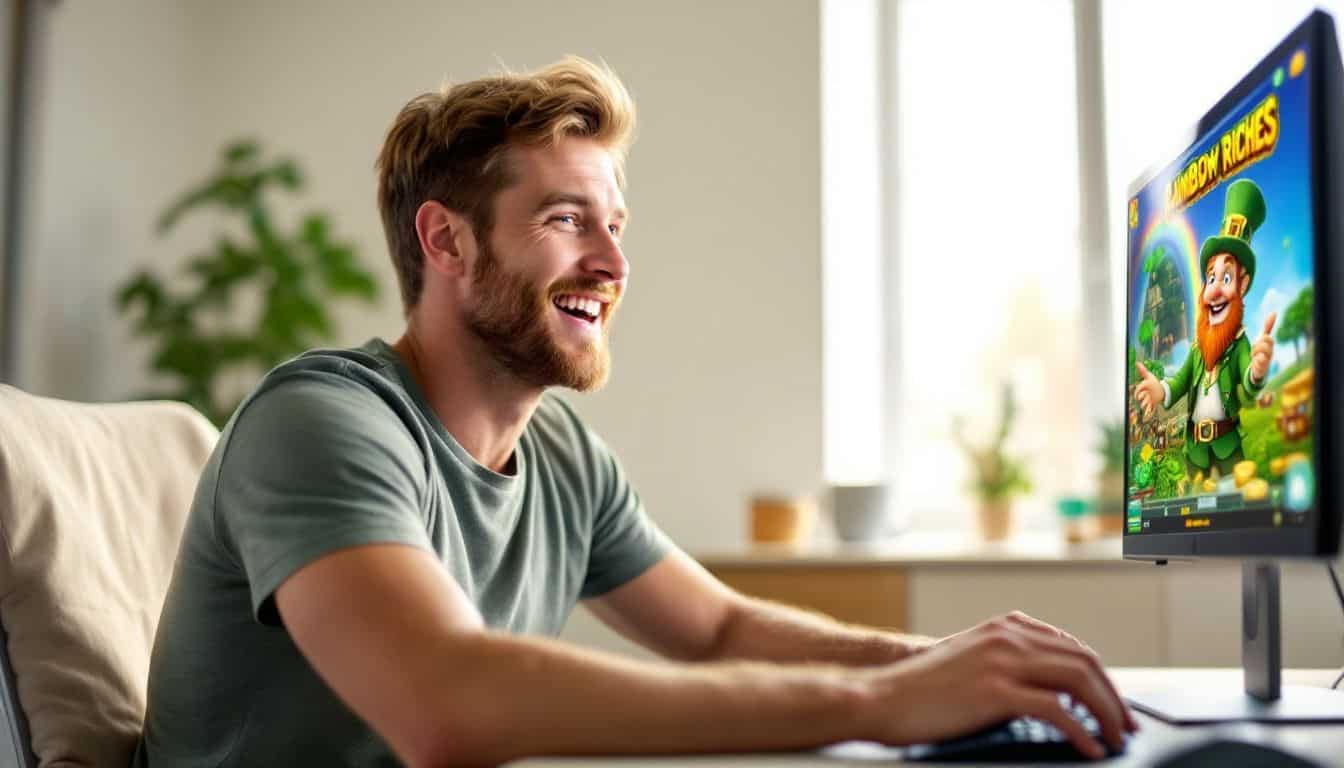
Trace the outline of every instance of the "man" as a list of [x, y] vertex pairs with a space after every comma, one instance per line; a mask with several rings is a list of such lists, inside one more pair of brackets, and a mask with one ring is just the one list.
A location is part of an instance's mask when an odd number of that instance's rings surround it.
[[[374, 340], [357, 349], [312, 352], [272, 370], [227, 425], [200, 482], [156, 639], [139, 766], [378, 765], [491, 765], [523, 755], [781, 750], [859, 738], [899, 743], [951, 736], [1013, 715], [1030, 714], [1055, 722], [1089, 755], [1101, 749], [1060, 707], [1056, 691], [1067, 691], [1091, 706], [1113, 745], [1135, 724], [1090, 651], [1060, 631], [1016, 613], [936, 643], [837, 623], [741, 596], [715, 580], [653, 526], [612, 454], [547, 387], [590, 390], [603, 384], [609, 369], [608, 332], [627, 283], [621, 170], [635, 119], [627, 91], [610, 71], [573, 57], [536, 73], [485, 78], [411, 100], [392, 125], [378, 162], [380, 207], [406, 310], [407, 330], [393, 346]], [[578, 598], [613, 628], [669, 658], [670, 664], [644, 663], [574, 647], [553, 640]]]
[[1253, 401], [1264, 386], [1275, 345], [1271, 333], [1277, 314], [1267, 316], [1262, 333], [1253, 345], [1247, 340], [1243, 326], [1245, 298], [1255, 274], [1256, 258], [1249, 242], [1266, 217], [1265, 201], [1256, 183], [1242, 178], [1227, 188], [1222, 233], [1207, 239], [1201, 249], [1201, 269], [1205, 283], [1197, 309], [1197, 338], [1179, 372], [1170, 381], [1160, 381], [1141, 363], [1136, 364], [1141, 377], [1135, 397], [1149, 417], [1158, 402], [1166, 409], [1188, 393], [1185, 458], [1199, 473], [1211, 478], [1230, 474], [1234, 466], [1243, 459], [1240, 413], [1243, 401]]

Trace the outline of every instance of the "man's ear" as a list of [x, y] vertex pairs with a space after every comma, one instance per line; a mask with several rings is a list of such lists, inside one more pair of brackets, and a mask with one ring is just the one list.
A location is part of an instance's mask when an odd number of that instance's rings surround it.
[[1239, 266], [1240, 280], [1240, 295], [1243, 299], [1248, 292], [1251, 279], [1249, 272]]
[[461, 213], [451, 210], [438, 201], [429, 200], [422, 203], [416, 212], [415, 225], [426, 268], [453, 277], [467, 275], [466, 256], [476, 248], [474, 234], [469, 219]]

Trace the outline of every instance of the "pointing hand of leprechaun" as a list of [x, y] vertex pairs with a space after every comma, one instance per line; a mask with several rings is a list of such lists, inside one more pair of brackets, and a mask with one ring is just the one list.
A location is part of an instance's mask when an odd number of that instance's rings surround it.
[[1267, 374], [1272, 356], [1275, 342], [1271, 334], [1276, 318], [1276, 313], [1271, 313], [1266, 319], [1262, 333], [1253, 344], [1251, 353], [1250, 372], [1251, 381], [1258, 385], [1263, 383]]
[[1151, 417], [1156, 404], [1164, 402], [1166, 394], [1164, 388], [1159, 380], [1140, 362], [1135, 362], [1136, 367], [1141, 377], [1141, 381], [1136, 385], [1136, 399], [1143, 411], [1145, 417]]

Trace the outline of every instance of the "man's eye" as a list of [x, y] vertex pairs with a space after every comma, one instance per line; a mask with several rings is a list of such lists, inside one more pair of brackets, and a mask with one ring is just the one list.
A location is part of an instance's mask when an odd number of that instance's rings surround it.
[[609, 225], [608, 229], [611, 234], [619, 236], [620, 232], [620, 227], [616, 225]]
[[551, 221], [556, 221], [570, 225], [577, 225], [577, 216], [572, 214], [562, 214], [551, 217]]
[[1225, 273], [1223, 277], [1223, 281], [1224, 285], [1230, 285], [1231, 281], [1231, 277], [1230, 273]]
[[1207, 284], [1208, 284], [1212, 285], [1215, 281], [1215, 277], [1212, 273], [1208, 275], [1207, 280]]

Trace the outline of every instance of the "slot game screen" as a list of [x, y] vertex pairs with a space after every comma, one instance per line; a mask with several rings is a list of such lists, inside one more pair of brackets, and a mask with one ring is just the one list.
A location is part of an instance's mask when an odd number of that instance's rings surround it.
[[1313, 240], [1308, 52], [1305, 45], [1292, 52], [1240, 103], [1127, 201], [1128, 257], [1126, 413], [1126, 535], [1239, 528], [1307, 525], [1315, 497], [1313, 438], [1314, 367]]

